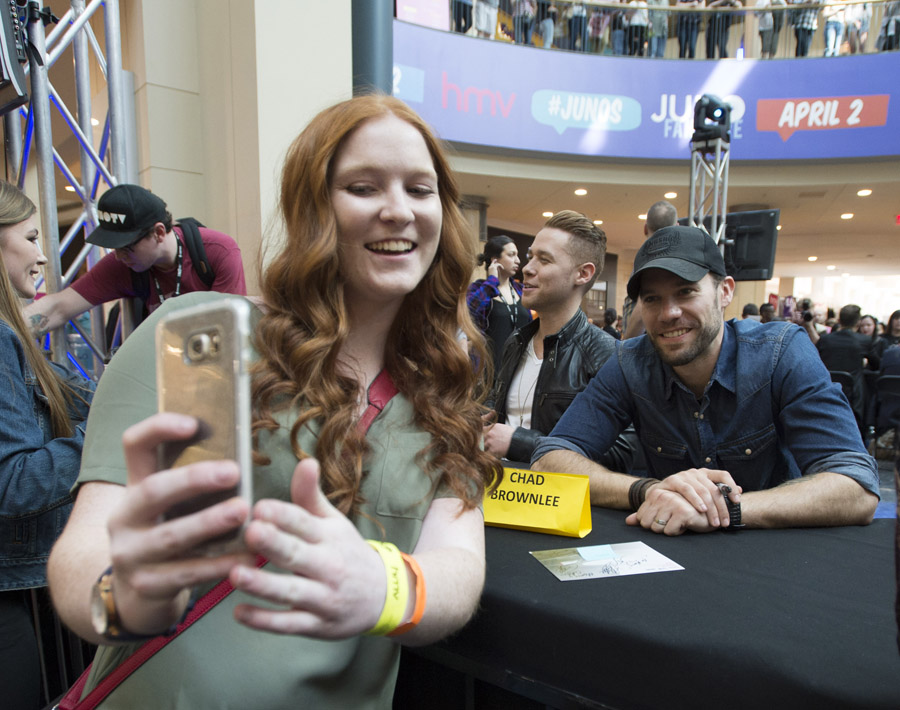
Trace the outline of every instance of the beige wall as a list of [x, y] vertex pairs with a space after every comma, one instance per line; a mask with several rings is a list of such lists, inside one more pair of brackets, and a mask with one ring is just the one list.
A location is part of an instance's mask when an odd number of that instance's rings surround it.
[[249, 290], [255, 293], [257, 256], [262, 237], [275, 229], [274, 213], [280, 164], [288, 144], [319, 109], [351, 95], [350, 0], [131, 0], [122, 1], [123, 65], [134, 74], [140, 182], [166, 200], [174, 216], [195, 216], [209, 226], [233, 235], [242, 249]]
[[758, 306], [766, 301], [767, 296], [765, 287], [766, 281], [741, 281], [736, 283], [734, 296], [730, 305], [725, 311], [725, 319], [736, 318], [740, 319], [744, 305], [752, 303]]

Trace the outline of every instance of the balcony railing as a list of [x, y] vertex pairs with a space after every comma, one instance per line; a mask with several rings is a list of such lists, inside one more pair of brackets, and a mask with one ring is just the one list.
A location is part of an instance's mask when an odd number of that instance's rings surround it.
[[[676, 3], [672, 0], [632, 0], [628, 2], [597, 2], [489, 0], [448, 0], [450, 30], [488, 39], [562, 50], [616, 56], [711, 59], [723, 57], [750, 58], [779, 58], [836, 56], [896, 50], [900, 47], [900, 0], [887, 0], [784, 4], [786, 0], [696, 0]], [[406, 3], [397, 0], [398, 11]]]

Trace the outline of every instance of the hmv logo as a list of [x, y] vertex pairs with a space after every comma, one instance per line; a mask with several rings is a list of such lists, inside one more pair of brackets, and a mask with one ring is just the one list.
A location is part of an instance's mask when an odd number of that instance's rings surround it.
[[491, 116], [497, 116], [498, 109], [503, 118], [508, 118], [516, 97], [515, 93], [510, 94], [507, 102], [505, 102], [501, 92], [488, 89], [470, 86], [463, 89], [458, 85], [447, 81], [447, 72], [442, 72], [442, 108], [447, 109], [451, 95], [455, 95], [456, 111], [469, 113], [471, 104], [474, 103], [476, 112], [481, 114], [489, 110]]
[[110, 222], [114, 224], [123, 224], [127, 218], [128, 215], [104, 211], [100, 211], [98, 214], [100, 221], [106, 222]]

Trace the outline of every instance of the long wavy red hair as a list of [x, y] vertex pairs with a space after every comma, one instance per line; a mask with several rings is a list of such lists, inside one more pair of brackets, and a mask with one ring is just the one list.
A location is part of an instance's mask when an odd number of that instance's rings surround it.
[[[419, 455], [424, 470], [440, 472], [437, 481], [447, 483], [469, 509], [479, 504], [485, 488], [503, 474], [498, 461], [481, 450], [483, 381], [471, 362], [487, 362], [482, 338], [470, 319], [464, 296], [475, 261], [475, 245], [458, 205], [459, 191], [440, 144], [424, 121], [404, 103], [386, 95], [356, 97], [320, 112], [291, 144], [285, 160], [281, 183], [280, 206], [286, 233], [284, 245], [260, 276], [262, 293], [267, 309], [256, 330], [256, 344], [260, 358], [253, 372], [254, 433], [278, 428], [273, 413], [297, 405], [300, 412], [290, 431], [294, 453], [299, 457], [315, 455], [322, 467], [323, 489], [335, 505], [346, 514], [357, 513], [362, 502], [360, 490], [368, 444], [356, 430], [358, 382], [338, 371], [338, 356], [349, 328], [339, 261], [338, 237], [331, 195], [331, 167], [345, 140], [365, 121], [391, 114], [413, 125], [423, 137], [434, 162], [442, 208], [442, 226], [436, 258], [417, 288], [407, 295], [389, 333], [385, 356], [386, 367], [399, 391], [412, 402], [416, 424], [432, 435], [430, 444]], [[315, 452], [303, 452], [296, 439], [301, 427], [314, 420], [321, 424]], [[460, 331], [469, 338], [474, 353], [471, 359], [459, 342]]]

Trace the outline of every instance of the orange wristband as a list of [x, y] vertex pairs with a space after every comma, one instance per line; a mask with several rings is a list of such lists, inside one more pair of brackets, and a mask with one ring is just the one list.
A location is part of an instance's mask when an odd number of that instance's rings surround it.
[[405, 553], [401, 553], [402, 558], [408, 566], [415, 578], [415, 604], [412, 616], [408, 622], [400, 624], [395, 630], [387, 634], [387, 636], [398, 636], [411, 630], [419, 624], [424, 614], [426, 602], [426, 587], [424, 575], [420, 567], [414, 557]]

